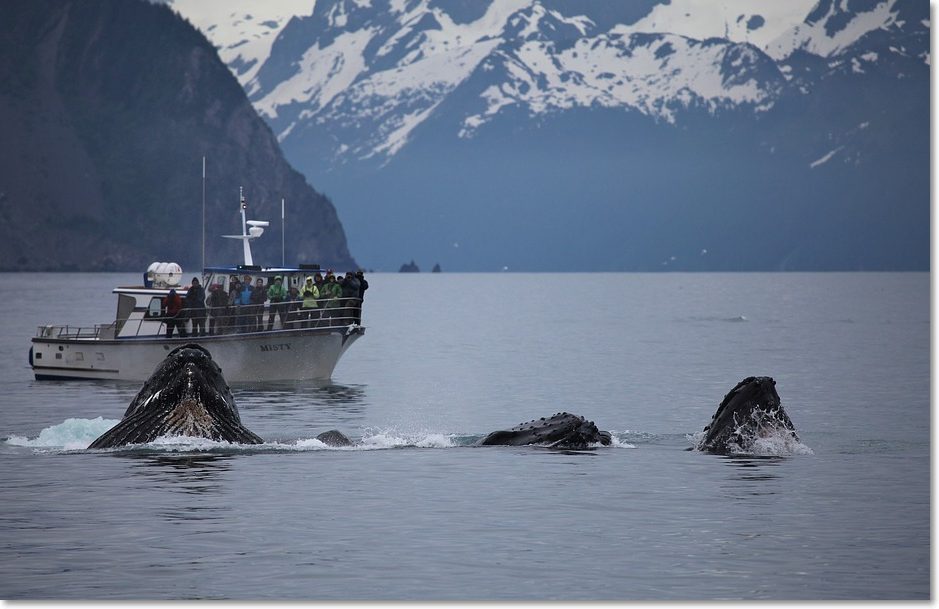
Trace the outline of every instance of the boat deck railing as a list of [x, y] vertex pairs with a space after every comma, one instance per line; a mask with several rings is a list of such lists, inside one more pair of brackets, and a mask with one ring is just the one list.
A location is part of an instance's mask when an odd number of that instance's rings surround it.
[[185, 309], [175, 318], [146, 314], [140, 318], [119, 319], [109, 324], [97, 324], [93, 326], [49, 325], [39, 326], [36, 336], [40, 338], [67, 339], [105, 339], [146, 337], [167, 337], [168, 323], [175, 320], [173, 336], [185, 336], [178, 330], [181, 325], [187, 336], [195, 336], [200, 318], [204, 321], [205, 335], [226, 335], [302, 329], [307, 328], [348, 328], [354, 325], [361, 326], [361, 300], [357, 298], [341, 298], [329, 301], [331, 305], [308, 309], [299, 308], [299, 302], [240, 305], [201, 309]]
[[113, 328], [114, 324], [98, 324], [92, 327], [85, 327], [66, 325], [49, 325], [39, 326], [37, 332], [36, 336], [42, 338], [84, 339], [92, 339], [99, 338], [106, 333], [106, 328]]

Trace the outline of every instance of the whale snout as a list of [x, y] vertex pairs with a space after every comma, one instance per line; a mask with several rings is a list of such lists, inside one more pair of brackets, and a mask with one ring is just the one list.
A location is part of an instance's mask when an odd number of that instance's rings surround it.
[[187, 362], [184, 367], [181, 374], [181, 379], [186, 389], [192, 391], [198, 391], [205, 387], [207, 384], [205, 377], [200, 368], [193, 362]]
[[748, 450], [754, 438], [765, 437], [780, 433], [789, 434], [797, 440], [795, 429], [784, 408], [776, 389], [776, 381], [771, 377], [747, 377], [735, 386], [725, 397], [719, 406], [708, 426], [704, 427], [704, 436], [697, 445], [698, 450], [720, 453], [724, 453], [733, 450]]
[[532, 444], [540, 444], [552, 448], [582, 450], [593, 444], [610, 445], [613, 440], [609, 432], [600, 431], [594, 423], [581, 416], [561, 411], [550, 417], [545, 417], [519, 424], [507, 430], [497, 430], [478, 441], [478, 445], [509, 445], [518, 446]]
[[232, 395], [219, 367], [213, 360], [208, 350], [198, 344], [188, 344], [173, 350], [159, 365], [132, 401], [120, 422], [93, 442], [88, 448], [108, 448], [150, 442], [161, 436], [179, 436], [202, 437], [218, 441], [247, 444], [261, 444], [263, 440], [243, 425]]

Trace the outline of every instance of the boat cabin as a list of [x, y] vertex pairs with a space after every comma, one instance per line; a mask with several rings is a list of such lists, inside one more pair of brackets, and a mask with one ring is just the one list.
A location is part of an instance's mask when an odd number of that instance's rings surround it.
[[[99, 338], [125, 338], [162, 336], [166, 331], [165, 320], [162, 313], [163, 300], [173, 289], [184, 300], [191, 283], [191, 278], [187, 281], [180, 267], [173, 263], [154, 263], [144, 276], [144, 285], [115, 287], [112, 292], [118, 295], [117, 311], [114, 324], [99, 327], [96, 333]], [[296, 267], [263, 267], [255, 265], [240, 265], [229, 267], [209, 267], [203, 270], [201, 284], [207, 295], [214, 286], [219, 286], [227, 294], [236, 279], [243, 283], [248, 281], [255, 286], [258, 279], [262, 279], [265, 289], [280, 276], [286, 289], [293, 287], [299, 289], [307, 278], [326, 271], [320, 269], [319, 265], [302, 264]], [[168, 266], [155, 267], [159, 264]]]

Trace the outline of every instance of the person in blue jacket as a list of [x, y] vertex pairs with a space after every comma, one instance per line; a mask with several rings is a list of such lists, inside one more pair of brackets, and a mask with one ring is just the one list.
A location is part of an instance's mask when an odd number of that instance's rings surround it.
[[250, 276], [246, 276], [241, 286], [241, 290], [236, 295], [235, 303], [237, 307], [238, 315], [238, 323], [239, 331], [244, 332], [250, 332], [254, 330], [253, 326], [252, 305], [252, 296], [253, 290]]

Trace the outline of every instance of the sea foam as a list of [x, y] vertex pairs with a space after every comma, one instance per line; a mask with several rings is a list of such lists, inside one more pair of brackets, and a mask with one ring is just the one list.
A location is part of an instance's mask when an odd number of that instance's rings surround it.
[[5, 441], [10, 445], [44, 449], [79, 450], [87, 448], [94, 440], [119, 422], [118, 420], [105, 419], [100, 416], [93, 419], [70, 418], [57, 425], [51, 426], [43, 429], [36, 438], [32, 439], [19, 436], [12, 436]]
[[[432, 431], [404, 431], [392, 428], [367, 428], [361, 438], [353, 441], [354, 445], [339, 447], [327, 445], [314, 437], [291, 440], [279, 439], [267, 441], [259, 445], [242, 445], [199, 437], [177, 436], [162, 436], [148, 443], [101, 450], [109, 452], [124, 450], [141, 450], [169, 452], [200, 452], [237, 451], [252, 452], [359, 451], [383, 450], [403, 448], [441, 449], [471, 446], [484, 436], [470, 436]], [[94, 419], [70, 418], [59, 424], [42, 429], [36, 439], [13, 435], [6, 440], [6, 444], [46, 451], [67, 451], [84, 450], [97, 438], [120, 421], [98, 417]], [[632, 449], [636, 447], [618, 434], [613, 433], [611, 447]], [[603, 446], [597, 444], [590, 447], [602, 450]]]

